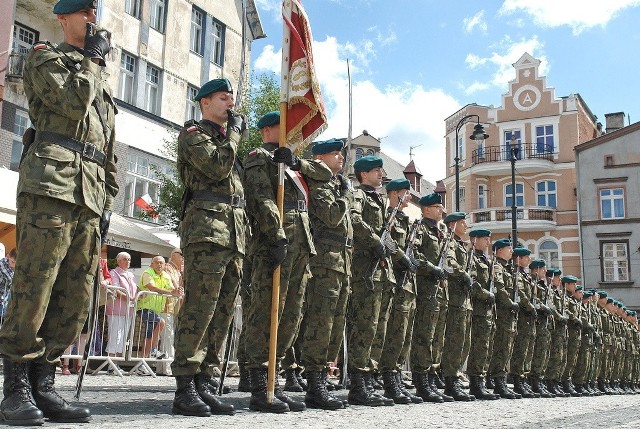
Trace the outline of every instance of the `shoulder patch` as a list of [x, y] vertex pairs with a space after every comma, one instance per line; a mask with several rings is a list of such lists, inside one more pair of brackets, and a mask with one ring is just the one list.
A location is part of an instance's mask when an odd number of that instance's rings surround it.
[[247, 156], [253, 156], [257, 155], [258, 152], [257, 149], [254, 149], [248, 153]]
[[33, 50], [36, 51], [43, 49], [48, 49], [49, 47], [46, 43], [42, 42], [36, 42], [32, 47]]
[[190, 126], [186, 129], [187, 134], [188, 133], [191, 133], [197, 130], [198, 130], [198, 126], [196, 125], [192, 125]]

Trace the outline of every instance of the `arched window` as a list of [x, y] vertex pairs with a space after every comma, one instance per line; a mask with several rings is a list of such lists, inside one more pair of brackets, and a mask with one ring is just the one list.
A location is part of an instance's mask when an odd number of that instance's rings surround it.
[[357, 160], [363, 157], [364, 156], [364, 152], [362, 148], [356, 148], [355, 155], [355, 159]]
[[556, 242], [550, 240], [546, 240], [541, 242], [539, 246], [539, 254], [538, 256], [546, 261], [547, 267], [560, 268], [559, 263], [560, 263], [559, 258], [558, 246]]
[[367, 156], [371, 156], [375, 155], [375, 153], [373, 149], [368, 149], [366, 153]]

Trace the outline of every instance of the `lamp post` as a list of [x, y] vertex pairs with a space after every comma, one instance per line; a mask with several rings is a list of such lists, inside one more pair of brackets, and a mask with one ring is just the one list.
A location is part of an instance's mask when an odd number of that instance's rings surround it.
[[455, 149], [456, 147], [454, 162], [455, 160], [455, 210], [456, 212], [460, 211], [460, 203], [459, 162], [460, 160], [459, 155], [459, 145], [458, 141], [459, 137], [459, 132], [463, 125], [468, 122], [468, 119], [475, 118], [477, 122], [474, 127], [474, 131], [470, 137], [470, 139], [477, 141], [482, 141], [488, 138], [490, 136], [485, 133], [483, 125], [480, 122], [480, 117], [474, 113], [470, 115], [467, 115], [460, 119], [460, 120], [456, 126], [455, 135]]
[[512, 194], [511, 192], [512, 200], [511, 213], [512, 221], [512, 227], [511, 238], [512, 246], [515, 248], [517, 244], [517, 216], [516, 193], [515, 170], [515, 164], [519, 154], [519, 147], [512, 145], [510, 149], [511, 175]]

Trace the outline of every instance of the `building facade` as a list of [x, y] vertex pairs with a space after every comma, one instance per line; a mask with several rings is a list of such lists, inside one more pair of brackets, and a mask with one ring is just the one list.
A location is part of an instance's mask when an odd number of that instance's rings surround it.
[[[200, 113], [193, 98], [203, 83], [215, 78], [228, 77], [235, 89], [249, 75], [249, 66], [241, 67], [244, 58], [250, 58], [251, 41], [264, 36], [254, 0], [119, 0], [98, 0], [98, 25], [111, 31], [114, 49], [107, 61], [108, 80], [117, 104], [116, 129], [119, 192], [114, 205], [114, 212], [129, 219], [142, 228], [156, 232], [163, 219], [141, 220], [141, 211], [133, 202], [147, 193], [157, 204], [159, 189], [158, 172], [172, 173], [173, 158], [164, 147], [176, 139], [177, 133], [187, 119], [200, 119]], [[22, 69], [26, 54], [35, 41], [48, 40], [55, 43], [62, 40], [62, 30], [51, 10], [57, 0], [8, 0], [3, 3], [3, 15], [0, 19], [0, 52], [7, 51], [0, 59], [0, 167], [16, 174], [22, 149], [21, 136], [30, 125], [27, 102], [22, 84]]]
[[584, 285], [605, 289], [617, 299], [622, 300], [629, 308], [640, 308], [640, 281], [640, 172], [640, 121], [624, 127], [624, 114], [606, 115], [607, 125], [607, 134], [579, 145], [575, 147], [578, 191], [578, 206], [582, 253], [584, 262], [582, 268]]
[[[531, 250], [535, 256], [545, 258], [549, 266], [558, 267], [566, 274], [581, 276], [574, 147], [598, 136], [600, 132], [595, 117], [579, 94], [556, 98], [554, 89], [547, 86], [546, 78], [538, 73], [541, 61], [526, 53], [513, 65], [515, 74], [498, 107], [469, 104], [445, 119], [447, 176], [443, 181], [446, 192], [447, 212], [455, 209], [456, 182], [455, 165], [458, 157], [460, 210], [470, 213], [469, 225], [490, 229], [494, 239], [512, 236], [512, 206], [515, 198], [518, 242]], [[471, 140], [477, 122], [484, 125], [486, 140]], [[515, 156], [515, 186], [512, 185], [511, 154]]]

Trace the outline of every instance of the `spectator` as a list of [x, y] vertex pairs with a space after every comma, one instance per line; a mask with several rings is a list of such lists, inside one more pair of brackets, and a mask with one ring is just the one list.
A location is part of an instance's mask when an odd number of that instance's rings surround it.
[[[145, 333], [145, 339], [142, 351], [142, 357], [150, 357], [150, 351], [158, 347], [160, 333], [165, 329], [165, 322], [159, 315], [164, 312], [167, 298], [163, 296], [149, 295], [145, 295], [137, 301], [137, 309], [141, 319], [142, 328]], [[162, 256], [155, 256], [152, 260], [150, 268], [144, 271], [139, 282], [138, 287], [139, 292], [145, 291], [155, 292], [161, 294], [170, 294], [175, 296], [179, 296], [180, 292], [179, 288], [174, 288], [168, 274], [164, 271], [165, 261]]]
[[[182, 281], [183, 259], [182, 249], [176, 248], [172, 252], [169, 261], [165, 266], [165, 271], [171, 279], [173, 288], [180, 291], [179, 297], [168, 299], [164, 311], [161, 316], [165, 323], [165, 327], [161, 334], [160, 343], [162, 351], [168, 359], [173, 359], [174, 355], [174, 349], [173, 345], [174, 335], [174, 319], [177, 315], [184, 295], [184, 290]], [[160, 362], [157, 367], [157, 375], [172, 375], [169, 362]]]
[[137, 293], [137, 287], [133, 273], [129, 271], [131, 259], [131, 255], [126, 252], [120, 252], [116, 257], [117, 267], [110, 271], [112, 284], [125, 290], [112, 289], [113, 295], [106, 300], [105, 311], [107, 317], [108, 333], [108, 339], [106, 351], [109, 356], [122, 356], [130, 324], [127, 320], [131, 321], [134, 314], [134, 307], [135, 297]]
[[10, 298], [10, 289], [14, 273], [17, 254], [15, 247], [9, 253], [7, 256], [0, 259], [0, 326]]

